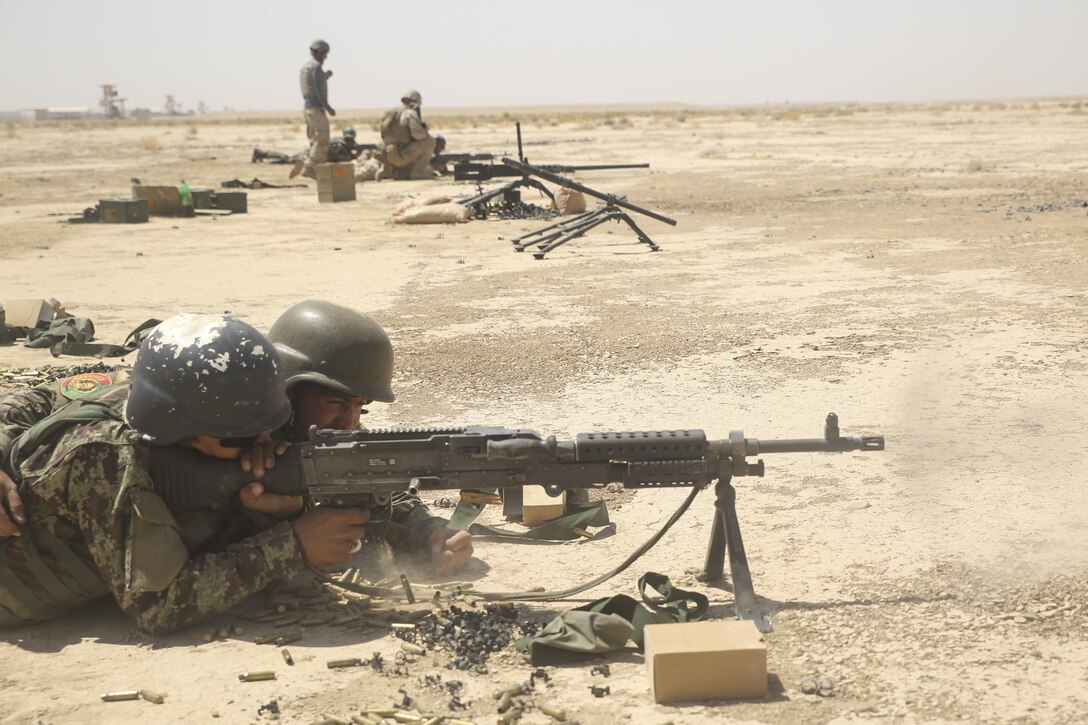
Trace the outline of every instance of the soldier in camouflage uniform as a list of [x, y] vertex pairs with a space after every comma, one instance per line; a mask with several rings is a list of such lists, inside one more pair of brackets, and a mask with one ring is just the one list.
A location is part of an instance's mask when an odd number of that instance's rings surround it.
[[351, 126], [343, 130], [341, 137], [331, 140], [327, 158], [330, 163], [346, 163], [355, 161], [369, 148], [374, 148], [373, 144], [366, 148], [358, 145], [356, 131]]
[[[357, 145], [357, 133], [353, 128], [349, 127], [344, 130], [342, 135], [330, 141], [326, 157], [327, 162], [338, 163], [351, 162], [358, 158], [368, 149]], [[307, 156], [306, 151], [291, 155], [280, 152], [254, 148], [251, 157], [251, 163], [287, 164], [304, 163]]]
[[436, 141], [421, 118], [421, 94], [415, 90], [408, 90], [401, 98], [402, 105], [387, 112], [381, 120], [380, 127], [384, 149], [384, 166], [379, 178], [405, 180], [434, 179], [434, 171], [430, 165], [435, 152]]
[[[393, 367], [393, 349], [387, 334], [371, 317], [345, 307], [322, 301], [308, 300], [291, 307], [273, 325], [268, 336], [275, 346], [284, 365], [287, 389], [293, 412], [292, 420], [280, 431], [291, 443], [306, 440], [310, 427], [346, 430], [360, 429], [360, 417], [367, 412], [364, 407], [375, 401], [392, 402], [396, 399], [391, 387]], [[397, 548], [428, 555], [444, 571], [459, 571], [467, 565], [473, 551], [471, 534], [449, 529], [447, 519], [431, 516], [418, 497], [402, 494], [394, 497], [392, 516], [376, 533]], [[271, 464], [271, 458], [254, 464]]]
[[[387, 334], [372, 318], [344, 307], [318, 301], [306, 301], [291, 308], [278, 319], [268, 337], [275, 343], [286, 370], [286, 386], [294, 408], [290, 421], [273, 435], [278, 440], [293, 442], [305, 441], [310, 426], [348, 430], [358, 428], [363, 406], [375, 400], [391, 402], [395, 399], [391, 389], [393, 350]], [[390, 523], [376, 533], [401, 549], [430, 555], [435, 564], [447, 572], [465, 568], [473, 552], [470, 534], [449, 530], [445, 519], [432, 517], [419, 499], [405, 496], [396, 503]], [[0, 461], [5, 460], [18, 436], [62, 406], [118, 383], [118, 374], [86, 373], [0, 397]], [[10, 479], [0, 469], [0, 537], [20, 535], [19, 525], [25, 522], [18, 493]], [[245, 449], [241, 457], [243, 467], [260, 479], [266, 466], [274, 466], [274, 453], [263, 446], [257, 454]]]
[[[218, 550], [192, 554], [186, 544], [186, 533], [155, 490], [148, 468], [152, 446], [178, 445], [215, 458], [232, 459], [290, 418], [291, 409], [284, 390], [283, 367], [272, 344], [255, 329], [231, 317], [183, 314], [165, 321], [140, 345], [126, 400], [123, 386], [109, 386], [41, 420], [15, 442], [4, 470], [20, 484], [26, 521], [20, 537], [0, 538], [0, 626], [52, 619], [91, 600], [111, 594], [142, 628], [154, 633], [169, 632], [230, 608], [273, 582], [296, 575], [306, 565], [327, 566], [346, 562], [370, 515], [366, 510], [318, 507]], [[252, 485], [239, 492], [242, 507], [259, 513], [295, 515], [302, 508], [302, 498], [264, 494]]]

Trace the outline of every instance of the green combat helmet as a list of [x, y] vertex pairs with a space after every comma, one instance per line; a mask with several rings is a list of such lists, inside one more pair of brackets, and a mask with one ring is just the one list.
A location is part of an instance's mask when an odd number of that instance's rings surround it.
[[312, 52], [328, 54], [330, 50], [330, 46], [326, 41], [319, 39], [312, 41], [309, 47]]
[[403, 94], [401, 98], [402, 102], [409, 102], [417, 106], [421, 106], [422, 102], [421, 94], [416, 90], [410, 89]]
[[353, 141], [357, 138], [357, 133], [353, 127], [348, 127], [344, 129], [342, 134], [344, 138]]
[[288, 390], [301, 383], [311, 383], [348, 397], [357, 397], [391, 403], [396, 399], [391, 387], [393, 365], [393, 350], [388, 336], [380, 325], [369, 316], [339, 305], [323, 301], [308, 300], [295, 305], [282, 314], [268, 334], [284, 364]]
[[248, 438], [279, 427], [291, 416], [291, 406], [285, 392], [284, 367], [269, 340], [253, 327], [235, 318], [219, 315], [182, 314], [170, 318], [159, 324], [140, 346], [130, 378], [130, 390], [124, 412], [125, 421], [152, 443], [165, 446], [195, 435], [207, 435], [222, 438]]

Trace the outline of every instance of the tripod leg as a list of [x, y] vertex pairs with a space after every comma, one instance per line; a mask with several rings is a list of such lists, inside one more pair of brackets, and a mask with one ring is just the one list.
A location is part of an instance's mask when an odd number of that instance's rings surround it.
[[572, 229], [583, 223], [584, 219], [589, 217], [592, 213], [584, 213], [575, 217], [557, 222], [537, 230], [522, 235], [511, 240], [514, 245], [516, 251], [522, 251], [529, 246], [535, 244], [543, 246], [558, 238]]
[[[719, 497], [715, 503], [715, 510], [710, 537], [702, 574], [697, 578], [701, 581], [711, 584], [718, 583], [724, 579], [724, 567], [726, 552], [725, 519]], [[720, 495], [716, 486], [716, 494]]]
[[660, 247], [653, 242], [637, 225], [629, 215], [621, 212], [616, 215], [616, 218], [620, 219], [627, 223], [630, 228], [634, 231], [639, 238], [640, 242], [648, 245], [652, 251], [659, 251]]
[[546, 253], [571, 240], [580, 237], [592, 229], [610, 220], [611, 216], [607, 215], [599, 218], [594, 218], [585, 220], [574, 228], [564, 233], [564, 235], [542, 247], [539, 251], [533, 253], [534, 258], [539, 259], [543, 259]]
[[[580, 214], [566, 219], [562, 219], [539, 229], [511, 239], [512, 244], [518, 245], [523, 240], [533, 236], [540, 235], [551, 230], [578, 223], [584, 217], [591, 215], [596, 212], [584, 212]], [[519, 246], [529, 246], [531, 242]]]
[[712, 582], [722, 579], [725, 553], [728, 554], [737, 618], [751, 620], [761, 632], [768, 633], [774, 629], [769, 618], [760, 613], [742, 540], [735, 506], [736, 492], [727, 478], [716, 483], [715, 516], [703, 574], [704, 581]]

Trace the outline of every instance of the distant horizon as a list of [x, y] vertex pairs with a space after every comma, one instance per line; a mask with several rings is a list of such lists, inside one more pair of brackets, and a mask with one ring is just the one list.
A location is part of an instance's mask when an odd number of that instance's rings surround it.
[[[492, 115], [515, 112], [557, 113], [597, 111], [656, 112], [682, 111], [703, 112], [730, 111], [762, 108], [852, 106], [865, 107], [900, 106], [904, 107], [979, 104], [1088, 102], [1088, 94], [1065, 95], [942, 99], [907, 101], [868, 101], [842, 100], [793, 102], [787, 100], [745, 104], [706, 105], [676, 101], [617, 103], [560, 103], [505, 105], [453, 106], [425, 106], [424, 111], [433, 115], [453, 115], [469, 113]], [[138, 107], [125, 110], [129, 114], [139, 111], [152, 111], [154, 120], [185, 119], [206, 117], [240, 116], [254, 118], [266, 116], [295, 116], [299, 110], [290, 108], [209, 110], [202, 113], [186, 111], [173, 115], [166, 114], [157, 108], [148, 109]], [[0, 111], [0, 116], [9, 116], [32, 110], [86, 109], [91, 116], [102, 115], [97, 106], [88, 106], [72, 104], [58, 104], [47, 106], [36, 106]], [[338, 115], [381, 114], [387, 107], [341, 108]], [[119, 120], [144, 120], [129, 116]]]

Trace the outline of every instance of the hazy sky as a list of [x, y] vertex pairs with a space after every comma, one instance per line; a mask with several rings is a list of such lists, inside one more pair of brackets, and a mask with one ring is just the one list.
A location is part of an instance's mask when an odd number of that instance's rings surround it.
[[635, 0], [602, 2], [597, 0], [416, 0], [387, 2], [296, 0], [0, 0], [0, 110], [65, 105], [97, 106], [101, 83], [115, 84], [129, 107], [160, 108], [169, 93], [188, 111], [203, 101], [210, 110], [296, 110], [301, 106], [297, 75], [314, 37], [329, 41], [330, 101], [337, 108], [379, 108], [394, 105], [404, 89], [418, 88], [429, 106], [490, 106], [583, 103], [683, 102], [704, 105], [742, 105], [772, 102], [965, 100], [1088, 94], [1088, 0]]

